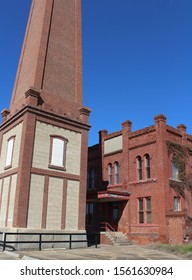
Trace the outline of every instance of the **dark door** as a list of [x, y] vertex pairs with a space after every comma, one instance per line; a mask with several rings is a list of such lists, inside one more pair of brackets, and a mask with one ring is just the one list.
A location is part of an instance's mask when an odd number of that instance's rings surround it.
[[116, 230], [118, 229], [119, 215], [119, 207], [118, 203], [112, 203], [111, 208], [111, 212], [110, 210], [111, 214], [111, 218], [110, 221], [111, 219], [110, 223], [111, 221], [111, 226]]

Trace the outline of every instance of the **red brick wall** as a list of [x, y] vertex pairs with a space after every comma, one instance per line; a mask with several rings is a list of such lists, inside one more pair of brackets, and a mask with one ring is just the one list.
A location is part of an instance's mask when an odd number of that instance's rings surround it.
[[[124, 122], [122, 125], [122, 130], [108, 135], [106, 130], [100, 131], [100, 141], [97, 147], [97, 152], [94, 148], [94, 154], [91, 147], [89, 151], [91, 160], [88, 164], [97, 169], [99, 158], [102, 169], [102, 180], [99, 181], [99, 187], [106, 181], [105, 190], [127, 190], [130, 194], [129, 200], [122, 213], [118, 225], [118, 230], [128, 234], [129, 238], [142, 244], [146, 243], [159, 241], [164, 243], [168, 242], [170, 233], [167, 227], [167, 223], [166, 214], [174, 210], [174, 196], [177, 196], [176, 192], [169, 186], [169, 180], [172, 175], [172, 168], [171, 157], [168, 155], [167, 140], [182, 144], [188, 143], [192, 146], [191, 136], [186, 136], [186, 131], [183, 124], [176, 129], [171, 127], [166, 124], [166, 117], [162, 115], [155, 116], [155, 125], [133, 132], [131, 130], [131, 122]], [[152, 217], [152, 224], [139, 224], [138, 215], [138, 198], [151, 197]], [[123, 138], [123, 150], [107, 155], [103, 155], [103, 144], [105, 140], [122, 134]], [[109, 186], [108, 181], [108, 164], [116, 161], [120, 162], [120, 185]], [[191, 214], [192, 202], [191, 195], [187, 194], [187, 199], [181, 198], [181, 209]], [[151, 177], [147, 180], [145, 170], [144, 157], [148, 153], [150, 157]], [[143, 179], [139, 181], [137, 174], [137, 156], [141, 156], [143, 167]], [[188, 166], [192, 163], [192, 157], [187, 161], [187, 168], [192, 168]], [[183, 236], [180, 231], [178, 239], [181, 240]]]
[[167, 218], [167, 222], [168, 226], [167, 225], [168, 235], [168, 242], [171, 244], [181, 244], [183, 243], [183, 239], [185, 234], [185, 220], [184, 216], [177, 215], [175, 216], [171, 216]]
[[14, 88], [11, 103], [11, 110], [19, 109], [21, 104], [26, 104], [25, 94], [31, 86], [41, 93], [41, 101], [43, 107], [54, 111], [58, 109], [64, 113], [70, 113], [70, 116], [74, 115], [79, 118], [78, 111], [82, 105], [82, 49], [81, 26], [81, 0], [59, 0], [55, 1], [39, 0], [37, 1], [33, 0], [32, 4], [27, 28], [22, 50]]

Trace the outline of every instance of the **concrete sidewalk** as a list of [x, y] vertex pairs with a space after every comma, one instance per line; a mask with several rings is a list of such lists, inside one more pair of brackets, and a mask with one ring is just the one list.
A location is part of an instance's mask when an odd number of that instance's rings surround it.
[[187, 255], [181, 256], [148, 248], [145, 246], [129, 245], [125, 246], [103, 245], [99, 245], [98, 248], [93, 247], [78, 249], [71, 249], [73, 250], [65, 249], [50, 250], [36, 251], [14, 251], [10, 252], [6, 251], [4, 252], [0, 252], [0, 259], [3, 260], [14, 260], [12, 259], [19, 260], [34, 260], [32, 259], [41, 260], [183, 260], [192, 259], [192, 257], [187, 257]]

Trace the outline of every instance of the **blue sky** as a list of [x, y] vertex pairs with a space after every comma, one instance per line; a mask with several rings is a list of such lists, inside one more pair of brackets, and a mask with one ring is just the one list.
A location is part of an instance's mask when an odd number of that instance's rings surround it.
[[[111, 132], [121, 129], [121, 123], [128, 119], [132, 121], [134, 130], [154, 124], [154, 116], [161, 113], [167, 115], [167, 123], [174, 127], [181, 123], [186, 124], [188, 133], [192, 135], [192, 29], [192, 0], [82, 0], [83, 30], [83, 81], [84, 105], [92, 109], [90, 120], [92, 126], [89, 136], [89, 145], [97, 144], [98, 140], [98, 130], [105, 129]], [[8, 107], [10, 100], [25, 29], [29, 11], [31, 0], [0, 0], [0, 32], [1, 36], [0, 53], [0, 109]]]

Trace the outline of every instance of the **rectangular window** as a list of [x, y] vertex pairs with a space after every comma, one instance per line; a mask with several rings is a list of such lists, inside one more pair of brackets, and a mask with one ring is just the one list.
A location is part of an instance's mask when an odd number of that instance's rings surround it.
[[181, 211], [181, 202], [179, 197], [174, 197], [174, 211]]
[[140, 198], [139, 201], [139, 223], [144, 223], [144, 211], [143, 198]]
[[94, 190], [95, 188], [95, 181], [96, 177], [95, 175], [95, 171], [94, 169], [90, 169], [89, 171], [88, 169], [87, 176], [87, 190]]
[[152, 222], [151, 219], [151, 198], [146, 198], [146, 221], [147, 223], [151, 223]]
[[146, 177], [148, 180], [151, 176], [150, 171], [150, 156], [147, 154], [145, 157], [146, 171]]
[[108, 166], [109, 180], [109, 185], [112, 185], [113, 183], [113, 171], [112, 164], [109, 164]]
[[138, 176], [138, 180], [142, 180], [143, 179], [142, 168], [142, 160], [140, 156], [138, 156], [137, 159], [137, 168]]
[[12, 137], [8, 140], [7, 145], [7, 151], [5, 164], [5, 168], [7, 168], [11, 167], [12, 163], [13, 153], [14, 143], [15, 137]]
[[145, 198], [140, 198], [138, 199], [139, 215], [139, 223], [144, 224], [142, 223], [146, 223], [148, 224], [152, 223], [151, 212], [151, 198], [149, 197]]
[[115, 180], [116, 184], [119, 184], [120, 182], [120, 168], [119, 163], [115, 163]]
[[63, 158], [64, 150], [64, 141], [60, 139], [55, 139], [57, 138], [53, 139], [52, 148], [52, 152], [51, 165], [63, 167], [64, 165], [64, 156]]
[[179, 170], [175, 162], [173, 160], [172, 165], [172, 178], [175, 180], [179, 180]]
[[50, 156], [50, 160], [49, 167], [52, 168], [65, 170], [66, 156], [66, 148], [67, 142], [68, 140], [60, 136], [51, 136]]
[[88, 225], [92, 225], [94, 220], [93, 218], [94, 212], [94, 204], [92, 203], [87, 203], [86, 206], [86, 224]]
[[91, 171], [91, 189], [93, 190], [95, 187], [95, 172], [93, 168]]

